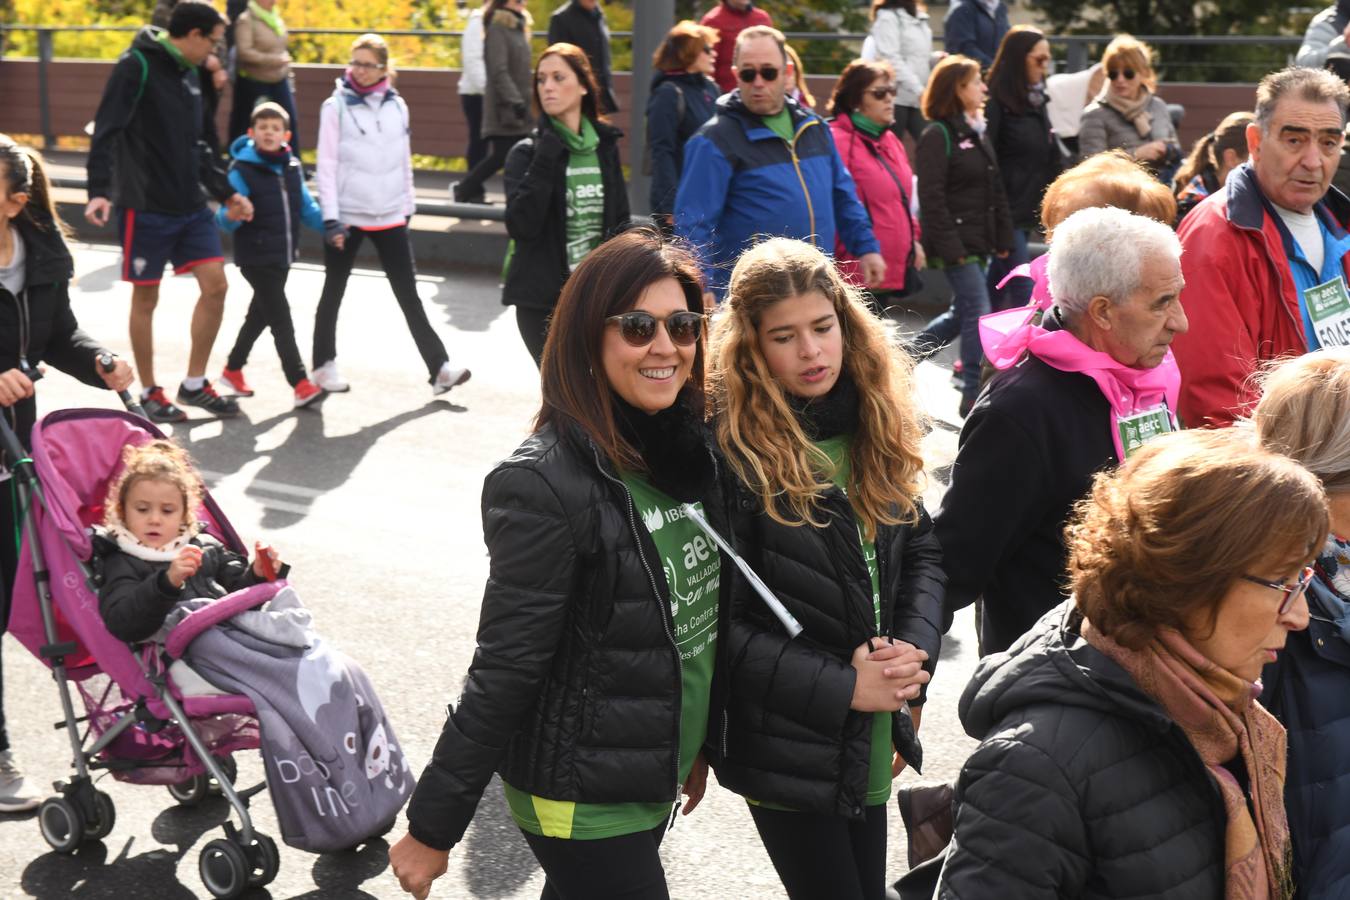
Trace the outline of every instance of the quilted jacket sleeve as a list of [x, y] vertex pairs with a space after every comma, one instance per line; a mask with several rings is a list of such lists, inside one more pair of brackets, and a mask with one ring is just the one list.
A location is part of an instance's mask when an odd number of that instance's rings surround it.
[[1019, 739], [1019, 730], [1008, 729], [985, 740], [968, 759], [958, 779], [953, 842], [941, 875], [937, 897], [943, 900], [973, 900], [996, 897], [1019, 900], [1048, 900], [1082, 896], [1092, 854], [1076, 791], [1057, 762], [1036, 747]]
[[483, 497], [484, 536], [490, 555], [490, 570], [482, 604], [475, 651], [458, 707], [451, 706], [440, 737], [408, 807], [409, 832], [419, 841], [437, 849], [451, 849], [462, 837], [507, 744], [535, 703], [563, 632], [578, 559], [570, 525], [562, 505], [546, 480], [532, 469], [508, 465], [493, 472], [486, 481]]
[[[925, 651], [929, 657], [924, 667], [930, 674], [934, 673], [940, 651], [943, 626], [943, 602], [946, 577], [942, 568], [942, 550], [927, 511], [920, 505], [918, 522], [909, 528], [901, 565], [901, 580], [892, 618], [892, 635]], [[921, 705], [926, 699], [927, 684], [911, 706]]]

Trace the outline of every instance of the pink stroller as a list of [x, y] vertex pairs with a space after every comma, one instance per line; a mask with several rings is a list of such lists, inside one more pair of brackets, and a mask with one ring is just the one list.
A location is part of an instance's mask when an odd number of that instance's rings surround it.
[[[0, 416], [0, 437], [11, 457], [24, 515], [24, 537], [12, 603], [10, 632], [54, 672], [72, 750], [75, 775], [40, 805], [38, 820], [44, 838], [56, 852], [71, 853], [84, 842], [104, 838], [113, 828], [115, 812], [110, 795], [95, 789], [89, 772], [105, 768], [118, 780], [141, 784], [163, 784], [181, 805], [195, 805], [214, 792], [225, 795], [241, 824], [224, 823], [225, 837], [209, 841], [200, 852], [199, 871], [206, 888], [217, 898], [235, 898], [249, 887], [271, 883], [280, 867], [276, 842], [252, 828], [247, 802], [267, 784], [237, 791], [232, 783], [237, 771], [231, 752], [259, 747], [259, 732], [252, 701], [242, 695], [184, 696], [166, 672], [196, 636], [219, 621], [268, 601], [283, 583], [271, 582], [234, 593], [188, 616], [174, 629], [163, 649], [151, 643], [133, 647], [109, 635], [99, 615], [97, 589], [90, 566], [90, 525], [100, 520], [108, 485], [120, 472], [122, 447], [164, 436], [154, 425], [127, 412], [100, 410], [64, 410], [45, 416], [33, 430], [31, 459], [26, 459], [15, 435]], [[242, 542], [211, 497], [205, 494], [198, 518], [228, 547], [242, 552]], [[70, 690], [73, 683], [86, 713], [77, 717]]]

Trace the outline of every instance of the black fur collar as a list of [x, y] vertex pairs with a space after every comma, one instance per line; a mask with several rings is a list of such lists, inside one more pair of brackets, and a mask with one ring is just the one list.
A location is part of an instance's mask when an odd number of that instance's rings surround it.
[[646, 475], [655, 487], [680, 502], [692, 502], [706, 498], [715, 476], [713, 461], [705, 440], [702, 404], [694, 391], [685, 387], [672, 407], [650, 415], [631, 406], [616, 394], [611, 393], [617, 425], [622, 436], [640, 453], [648, 468]]
[[856, 432], [858, 426], [860, 396], [856, 385], [847, 372], [841, 372], [833, 388], [824, 397], [804, 399], [787, 393], [787, 399], [808, 438], [814, 442], [828, 439], [843, 434]]

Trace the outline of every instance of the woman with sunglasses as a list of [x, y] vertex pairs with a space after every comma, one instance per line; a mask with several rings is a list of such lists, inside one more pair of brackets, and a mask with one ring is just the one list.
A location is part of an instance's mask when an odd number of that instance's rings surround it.
[[1263, 667], [1284, 654], [1288, 638], [1308, 623], [1306, 567], [1326, 542], [1327, 499], [1316, 477], [1288, 458], [1262, 448], [1238, 429], [1170, 433], [1146, 444], [1115, 473], [1100, 473], [1067, 532], [1072, 598], [1047, 614], [1008, 651], [984, 657], [963, 696], [960, 713], [966, 733], [984, 738], [957, 778], [955, 831], [936, 897], [1057, 897], [1261, 900], [1292, 896], [1289, 830], [1285, 814], [1285, 730], [1256, 700]]
[[409, 833], [390, 850], [390, 860], [403, 888], [421, 899], [446, 868], [448, 850], [460, 841], [494, 772], [500, 773], [510, 813], [547, 875], [544, 898], [668, 898], [659, 846], [681, 789], [687, 815], [702, 798], [706, 774], [704, 745], [721, 714], [711, 680], [722, 630], [720, 553], [688, 512], [691, 503], [723, 535], [728, 530], [712, 450], [703, 430], [703, 321], [700, 276], [695, 260], [650, 229], [634, 229], [595, 249], [573, 272], [560, 297], [542, 362], [542, 404], [531, 436], [486, 478], [481, 506], [490, 565], [475, 653], [464, 686], [408, 807]]
[[[918, 238], [917, 220], [910, 200], [914, 199], [914, 176], [902, 143], [891, 128], [895, 121], [894, 76], [889, 64], [858, 59], [848, 65], [836, 83], [827, 108], [831, 117], [831, 132], [842, 161], [856, 184], [858, 197], [866, 209], [886, 264], [886, 276], [867, 294], [869, 306], [879, 315], [890, 302], [918, 289], [916, 272], [927, 264]], [[837, 240], [834, 253], [840, 270], [854, 285], [865, 286], [857, 259]]]
[[1084, 113], [1079, 134], [1079, 147], [1083, 158], [1110, 149], [1123, 149], [1149, 168], [1165, 184], [1170, 183], [1171, 177], [1182, 157], [1180, 143], [1166, 103], [1156, 95], [1156, 76], [1151, 64], [1152, 48], [1128, 34], [1121, 34], [1111, 41], [1103, 53], [1102, 64], [1107, 80], [1102, 92], [1088, 106]]
[[987, 77], [990, 99], [986, 107], [989, 141], [995, 152], [1014, 227], [1012, 252], [1006, 258], [994, 260], [989, 267], [987, 283], [993, 311], [1026, 304], [1032, 295], [1028, 279], [1015, 279], [1002, 289], [998, 287], [1008, 273], [1030, 261], [1028, 242], [1031, 235], [1039, 230], [1038, 207], [1047, 187], [1058, 175], [1062, 167], [1061, 148], [1053, 133], [1047, 109], [1046, 80], [1051, 59], [1050, 47], [1042, 32], [1030, 26], [1017, 25], [1004, 37]]
[[716, 63], [717, 30], [685, 19], [673, 27], [653, 55], [653, 76], [647, 107], [647, 142], [651, 180], [649, 199], [653, 218], [668, 234], [673, 226], [674, 200], [683, 167], [684, 143], [713, 115], [719, 90], [712, 78]]
[[821, 251], [803, 242], [776, 237], [743, 253], [730, 277], [726, 313], [717, 324], [709, 379], [718, 441], [739, 484], [734, 527], [736, 548], [803, 628], [795, 638], [742, 579], [731, 592], [729, 637], [722, 649], [728, 675], [727, 714], [715, 765], [719, 783], [747, 798], [752, 818], [790, 898], [881, 899], [885, 894], [887, 808], [892, 779], [909, 762], [918, 762], [917, 731], [924, 689], [939, 653], [943, 583], [939, 547], [920, 497], [922, 423], [910, 360], [894, 349], [893, 337]]
[[1330, 530], [1316, 558], [1306, 598], [1311, 620], [1306, 631], [1291, 634], [1283, 652], [1263, 671], [1261, 702], [1288, 730], [1288, 766], [1284, 796], [1294, 848], [1294, 880], [1301, 898], [1335, 898], [1350, 893], [1350, 778], [1346, 777], [1346, 760], [1350, 758], [1350, 349], [1326, 349], [1282, 362], [1264, 376], [1264, 394], [1252, 416], [1263, 446], [1291, 456], [1320, 479], [1329, 496]]
[[605, 122], [598, 109], [599, 90], [585, 52], [575, 45], [560, 42], [546, 49], [537, 63], [534, 85], [534, 102], [541, 115], [532, 133], [511, 149], [505, 167], [506, 225], [512, 241], [506, 264], [502, 303], [515, 306], [518, 329], [529, 352], [539, 367], [551, 317], [564, 283], [583, 258], [604, 240], [629, 224], [630, 212], [618, 148], [622, 132]]
[[323, 220], [325, 280], [315, 314], [312, 380], [326, 392], [347, 392], [351, 385], [338, 373], [336, 339], [338, 314], [360, 245], [368, 238], [373, 244], [437, 396], [469, 380], [470, 369], [451, 366], [444, 343], [431, 325], [416, 287], [416, 271], [407, 224], [415, 209], [408, 106], [393, 84], [395, 75], [386, 42], [377, 34], [363, 34], [353, 42], [348, 70], [336, 80], [334, 92], [321, 106], [316, 177]]

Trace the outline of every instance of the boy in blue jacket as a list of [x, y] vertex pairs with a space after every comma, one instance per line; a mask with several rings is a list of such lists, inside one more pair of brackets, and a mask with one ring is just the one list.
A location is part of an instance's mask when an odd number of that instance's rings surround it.
[[306, 187], [300, 161], [290, 153], [289, 114], [275, 102], [264, 102], [253, 109], [248, 134], [235, 140], [230, 148], [233, 159], [228, 177], [233, 188], [252, 202], [252, 216], [247, 218], [235, 207], [222, 207], [217, 213], [217, 224], [228, 233], [233, 233], [235, 263], [254, 291], [246, 317], [221, 376], [240, 396], [253, 396], [242, 371], [255, 342], [270, 327], [286, 378], [294, 390], [294, 405], [297, 409], [318, 400], [324, 392], [309, 379], [298, 348], [285, 287], [291, 265], [296, 258], [300, 224], [323, 231], [322, 212]]

